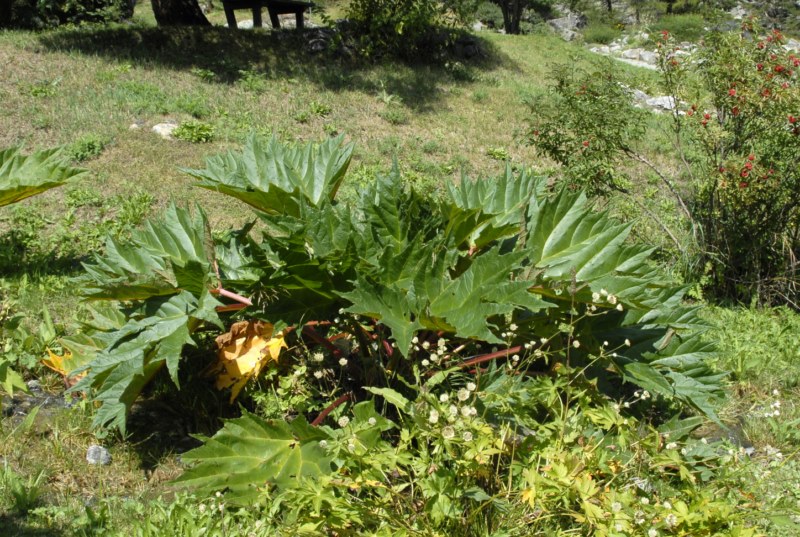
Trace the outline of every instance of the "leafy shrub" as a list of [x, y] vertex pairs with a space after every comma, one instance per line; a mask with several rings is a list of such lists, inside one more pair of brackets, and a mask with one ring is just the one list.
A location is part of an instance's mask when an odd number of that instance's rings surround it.
[[117, 21], [133, 16], [133, 3], [129, 0], [69, 0], [65, 1], [49, 0], [10, 0], [5, 8], [7, 12], [0, 12], [0, 27], [15, 27], [38, 28], [63, 24], [75, 24], [87, 22], [108, 22]]
[[[800, 128], [796, 127], [800, 96], [796, 73], [800, 60], [782, 48], [783, 37], [778, 31], [764, 37], [762, 30], [747, 23], [747, 34], [709, 33], [698, 52], [699, 60], [695, 65], [683, 58], [670, 33], [664, 32], [659, 46], [662, 81], [673, 103], [694, 103], [673, 108], [672, 130], [676, 163], [672, 170], [656, 166], [637, 149], [636, 143], [646, 127], [644, 114], [633, 107], [627, 90], [609, 70], [603, 73], [558, 71], [552, 99], [538, 99], [531, 123], [530, 142], [563, 165], [566, 179], [589, 187], [593, 193], [626, 192], [630, 174], [653, 173], [675, 201], [676, 216], [690, 228], [689, 244], [683, 244], [664, 222], [649, 212], [675, 244], [676, 252], [695, 251], [695, 261], [686, 265], [688, 279], [702, 280], [713, 296], [747, 302], [755, 301], [797, 304], [800, 213], [800, 182], [794, 170], [800, 161]], [[693, 65], [703, 66], [696, 75], [703, 85], [699, 92], [690, 81]], [[751, 39], [753, 33], [764, 38]]]
[[502, 9], [495, 2], [484, 1], [478, 7], [475, 14], [475, 19], [487, 25], [489, 28], [502, 29], [504, 24]]
[[364, 54], [369, 55], [390, 53], [410, 57], [419, 50], [424, 50], [428, 41], [437, 26], [441, 24], [444, 11], [441, 4], [434, 0], [353, 0], [348, 4], [347, 17], [355, 26], [356, 32], [360, 39], [359, 47]]
[[607, 44], [610, 43], [616, 39], [621, 35], [621, 30], [618, 28], [607, 23], [598, 21], [592, 21], [582, 30], [584, 40], [589, 43]]
[[654, 30], [661, 31], [668, 31], [677, 41], [696, 41], [705, 35], [708, 23], [701, 14], [675, 14], [662, 16], [653, 26]]
[[213, 126], [207, 123], [194, 120], [181, 123], [172, 133], [175, 138], [194, 143], [207, 143], [213, 141], [214, 137], [214, 130]]

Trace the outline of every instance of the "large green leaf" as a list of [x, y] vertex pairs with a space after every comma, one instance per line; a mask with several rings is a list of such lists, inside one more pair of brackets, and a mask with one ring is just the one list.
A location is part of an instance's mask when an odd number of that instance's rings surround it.
[[253, 134], [247, 140], [241, 154], [233, 152], [207, 159], [205, 170], [182, 169], [187, 173], [198, 180], [197, 186], [220, 192], [239, 199], [259, 210], [274, 214], [299, 215], [301, 199], [316, 206], [325, 200], [334, 199], [351, 160], [353, 144], [344, 144], [344, 137], [331, 138], [318, 145], [292, 146], [283, 144], [275, 138], [266, 141]]
[[114, 427], [125, 433], [127, 414], [144, 387], [160, 369], [166, 366], [173, 381], [178, 385], [178, 369], [184, 345], [195, 345], [191, 335], [203, 322], [215, 322], [219, 324], [213, 309], [219, 303], [206, 291], [198, 298], [186, 291], [170, 297], [153, 297], [142, 308], [139, 313], [131, 318], [121, 327], [91, 339], [73, 339], [67, 342], [68, 347], [80, 349], [83, 353], [90, 352], [87, 346], [96, 341], [105, 344], [104, 348], [95, 351], [94, 357], [80, 372], [85, 370], [87, 374], [72, 390], [86, 392], [99, 406], [94, 417], [94, 425], [98, 427]]
[[122, 243], [112, 238], [108, 239], [104, 254], [95, 254], [93, 262], [84, 264], [86, 273], [79, 281], [85, 296], [92, 299], [119, 300], [144, 300], [152, 297], [174, 295], [186, 290], [198, 297], [207, 286], [212, 274], [212, 266], [210, 262], [214, 255], [208, 244], [206, 215], [198, 208], [195, 214], [171, 204], [161, 220], [147, 222], [143, 229], [134, 231], [130, 241]]
[[257, 496], [259, 492], [273, 485], [281, 488], [294, 486], [300, 478], [326, 475], [332, 472], [331, 461], [318, 441], [328, 437], [321, 429], [311, 427], [304, 418], [299, 417], [290, 422], [275, 420], [267, 421], [245, 411], [243, 417], [226, 422], [225, 426], [202, 446], [183, 455], [182, 460], [194, 465], [176, 480], [177, 484], [206, 492], [227, 491], [231, 500], [244, 502]]
[[89, 172], [86, 170], [68, 167], [64, 164], [64, 160], [60, 155], [60, 148], [39, 151], [27, 156], [23, 156], [19, 148], [10, 148], [0, 151], [0, 207], [14, 203], [56, 187], [60, 186], [72, 179]]
[[543, 181], [525, 171], [515, 176], [508, 165], [504, 175], [494, 179], [472, 180], [463, 177], [459, 185], [448, 183], [449, 201], [442, 206], [447, 222], [446, 234], [452, 238], [456, 246], [460, 246], [464, 243], [471, 248], [482, 248], [499, 239], [514, 236], [520, 231], [520, 224], [524, 222], [528, 206], [536, 193], [543, 191]]

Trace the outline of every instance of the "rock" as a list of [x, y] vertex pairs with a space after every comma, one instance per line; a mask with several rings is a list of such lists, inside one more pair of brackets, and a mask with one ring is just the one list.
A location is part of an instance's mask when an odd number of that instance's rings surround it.
[[585, 16], [573, 13], [568, 16], [549, 20], [547, 22], [564, 40], [571, 41], [577, 37], [577, 30], [583, 27], [587, 24], [587, 20]]
[[175, 123], [169, 122], [167, 123], [161, 123], [157, 124], [152, 127], [152, 131], [159, 135], [164, 139], [172, 139], [172, 132], [179, 126]]
[[592, 47], [590, 50], [595, 53], [605, 55], [609, 55], [611, 52], [610, 46], [602, 45], [600, 46]]
[[472, 30], [476, 32], [478, 32], [484, 30], [484, 24], [480, 21], [475, 21], [472, 25]]
[[624, 50], [621, 54], [621, 57], [632, 60], [639, 60], [642, 49], [635, 48], [633, 49]]
[[237, 28], [240, 29], [252, 29], [254, 28], [254, 24], [252, 19], [244, 19], [246, 20], [239, 21], [237, 24]]
[[738, 5], [727, 12], [733, 19], [740, 20], [748, 16], [748, 12], [742, 5]]
[[645, 103], [649, 108], [656, 110], [670, 111], [676, 108], [675, 100], [669, 96], [660, 96], [658, 97], [652, 97], [646, 100]]
[[87, 449], [86, 459], [89, 464], [94, 465], [109, 465], [111, 462], [111, 453], [105, 448], [98, 445], [92, 445]]
[[638, 89], [633, 89], [631, 92], [631, 96], [636, 103], [645, 104], [650, 98], [650, 96], [644, 92]]
[[788, 39], [784, 46], [786, 50], [795, 52], [800, 51], [800, 41], [791, 38], [789, 39]]
[[655, 52], [643, 50], [640, 54], [639, 60], [647, 63], [652, 65], [656, 65], [658, 60], [658, 56]]

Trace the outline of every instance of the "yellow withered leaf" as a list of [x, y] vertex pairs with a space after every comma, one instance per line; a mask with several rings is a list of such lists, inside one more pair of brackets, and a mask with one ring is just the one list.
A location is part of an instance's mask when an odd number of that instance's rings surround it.
[[42, 364], [63, 376], [67, 385], [74, 385], [78, 380], [86, 375], [86, 372], [70, 377], [69, 373], [82, 365], [84, 365], [74, 358], [71, 352], [65, 351], [63, 355], [57, 355], [47, 348], [48, 357], [41, 360]]
[[243, 321], [233, 324], [229, 332], [216, 337], [216, 342], [218, 349], [218, 362], [210, 369], [209, 374], [217, 376], [215, 386], [220, 390], [231, 388], [231, 403], [235, 400], [243, 387], [252, 378], [256, 378], [264, 366], [271, 361], [277, 361], [282, 348], [287, 348], [283, 333], [273, 334], [273, 325], [262, 321]]

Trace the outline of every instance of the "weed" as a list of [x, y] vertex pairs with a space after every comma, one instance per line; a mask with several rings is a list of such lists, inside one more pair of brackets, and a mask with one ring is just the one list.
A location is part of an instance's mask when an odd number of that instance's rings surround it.
[[8, 461], [4, 461], [2, 469], [0, 471], [0, 497], [5, 496], [10, 503], [13, 510], [21, 514], [25, 514], [38, 505], [40, 502], [43, 491], [43, 486], [46, 481], [47, 477], [43, 470], [38, 471], [35, 475], [30, 476], [26, 479], [21, 476], [9, 466]]
[[487, 149], [486, 154], [491, 159], [499, 161], [506, 161], [510, 159], [510, 155], [507, 149], [499, 147], [495, 147]]
[[393, 108], [388, 108], [380, 112], [379, 116], [383, 119], [394, 126], [407, 124], [409, 120], [408, 115], [403, 109], [399, 108], [391, 107]]
[[67, 153], [73, 161], [79, 163], [99, 156], [108, 144], [108, 140], [96, 134], [89, 133], [80, 137], [67, 148]]
[[202, 80], [208, 82], [214, 81], [216, 78], [216, 72], [207, 69], [196, 67], [191, 70], [191, 73]]
[[237, 80], [237, 84], [246, 91], [254, 93], [264, 93], [268, 88], [268, 82], [266, 77], [264, 74], [250, 70], [239, 70], [239, 79]]
[[180, 124], [172, 133], [175, 138], [193, 143], [208, 143], [214, 140], [214, 127], [207, 123], [194, 120], [191, 120]]
[[309, 111], [312, 115], [320, 117], [326, 117], [331, 113], [332, 109], [330, 105], [316, 101], [311, 101], [309, 105]]

